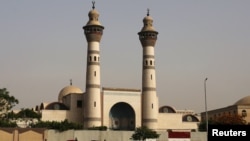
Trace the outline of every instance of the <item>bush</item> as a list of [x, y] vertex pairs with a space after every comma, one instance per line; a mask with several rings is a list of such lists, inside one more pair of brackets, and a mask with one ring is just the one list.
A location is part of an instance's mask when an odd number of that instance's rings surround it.
[[98, 127], [92, 127], [87, 129], [90, 130], [97, 130], [106, 131], [107, 129], [107, 127], [105, 126], [96, 126]]
[[140, 140], [144, 139], [143, 140], [151, 138], [151, 139], [154, 138], [154, 139], [159, 138], [159, 134], [157, 134], [157, 132], [147, 128], [148, 127], [139, 127], [138, 129], [137, 127], [134, 133], [131, 138], [131, 139], [136, 140]]
[[32, 124], [31, 127], [34, 128], [42, 128], [53, 129], [57, 130], [61, 132], [62, 131], [64, 131], [72, 129], [81, 129], [83, 128], [82, 125], [76, 123], [70, 122], [69, 122], [66, 120], [65, 120], [61, 122], [53, 121], [41, 121], [35, 124]]
[[17, 124], [14, 122], [7, 121], [3, 120], [0, 120], [0, 127], [17, 127]]

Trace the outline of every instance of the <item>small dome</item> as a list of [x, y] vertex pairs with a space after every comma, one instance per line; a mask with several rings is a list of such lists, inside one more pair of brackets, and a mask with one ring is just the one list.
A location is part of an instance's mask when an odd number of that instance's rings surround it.
[[53, 102], [47, 105], [46, 106], [44, 109], [49, 110], [68, 110], [68, 107], [62, 103], [58, 102]]
[[99, 16], [99, 12], [97, 10], [93, 9], [89, 11], [88, 16], [91, 17], [98, 17]]
[[86, 26], [89, 25], [100, 25], [101, 27], [101, 22], [100, 24], [98, 17], [99, 19], [99, 12], [97, 10], [93, 9], [91, 10], [90, 10], [88, 14], [89, 18], [89, 20], [86, 25]]
[[250, 105], [250, 96], [245, 96], [247, 97], [244, 97], [237, 101], [234, 105]]
[[62, 98], [67, 95], [70, 94], [74, 93], [75, 94], [82, 94], [83, 93], [81, 89], [77, 87], [70, 85], [71, 86], [67, 86], [62, 89], [59, 93], [58, 100], [60, 102], [62, 102]]
[[153, 18], [151, 16], [147, 15], [145, 18], [144, 16], [143, 23], [151, 23], [152, 25], [153, 21]]
[[141, 30], [142, 31], [152, 31], [156, 32], [156, 31], [153, 26], [153, 19], [149, 14], [149, 8], [148, 11], [147, 16], [143, 18], [143, 22], [144, 26], [143, 27]]

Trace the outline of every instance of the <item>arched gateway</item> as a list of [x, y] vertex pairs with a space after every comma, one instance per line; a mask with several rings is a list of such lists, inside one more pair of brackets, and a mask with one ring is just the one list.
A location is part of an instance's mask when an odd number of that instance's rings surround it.
[[119, 102], [112, 106], [112, 107], [109, 113], [110, 124], [109, 125], [111, 130], [134, 130], [135, 128], [135, 112], [133, 108], [127, 103], [123, 102]]

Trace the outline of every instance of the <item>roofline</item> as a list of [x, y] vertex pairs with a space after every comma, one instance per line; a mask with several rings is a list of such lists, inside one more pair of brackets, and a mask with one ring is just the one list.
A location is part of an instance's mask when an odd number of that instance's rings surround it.
[[130, 91], [137, 92], [141, 92], [141, 90], [139, 89], [125, 88], [115, 88], [107, 87], [103, 87], [102, 90], [116, 91]]

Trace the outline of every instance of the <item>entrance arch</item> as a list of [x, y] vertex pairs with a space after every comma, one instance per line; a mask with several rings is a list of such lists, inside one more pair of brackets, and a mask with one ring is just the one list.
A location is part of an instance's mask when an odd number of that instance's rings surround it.
[[123, 102], [119, 102], [112, 106], [112, 107], [109, 113], [110, 129], [115, 130], [134, 130], [135, 128], [135, 112], [131, 106], [127, 103]]

